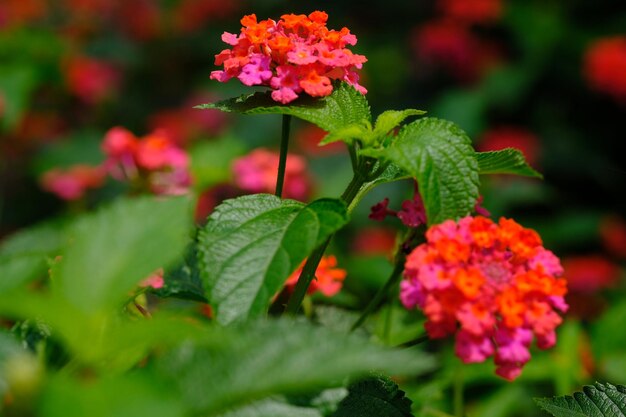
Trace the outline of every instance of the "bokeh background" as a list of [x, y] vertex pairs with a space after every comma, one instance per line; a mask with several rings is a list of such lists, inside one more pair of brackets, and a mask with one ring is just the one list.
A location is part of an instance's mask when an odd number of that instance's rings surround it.
[[[256, 13], [259, 19], [320, 9], [329, 13], [329, 28], [348, 27], [359, 39], [353, 51], [368, 57], [361, 78], [374, 115], [388, 109], [418, 108], [460, 124], [481, 151], [513, 146], [522, 149], [531, 165], [544, 174], [544, 180], [504, 177], [482, 178], [483, 205], [494, 217], [507, 216], [539, 231], [546, 246], [562, 258], [570, 285], [570, 309], [555, 349], [537, 354], [513, 385], [494, 378], [489, 364], [463, 367], [469, 416], [540, 416], [531, 397], [568, 393], [596, 379], [626, 384], [626, 303], [624, 281], [626, 253], [626, 166], [624, 153], [626, 106], [626, 7], [621, 0], [492, 0], [344, 1], [340, 2], [221, 0], [1, 0], [0, 5], [0, 238], [43, 220], [84, 212], [133, 190], [133, 186], [104, 174], [99, 168], [106, 158], [100, 146], [108, 130], [119, 125], [141, 137], [157, 131], [190, 155], [191, 192], [198, 196], [198, 223], [224, 198], [263, 190], [242, 182], [235, 160], [262, 163], [259, 155], [246, 160], [254, 149], [276, 150], [280, 133], [280, 116], [239, 116], [192, 109], [195, 105], [250, 92], [234, 80], [224, 85], [209, 79], [215, 55], [228, 46], [219, 40], [223, 31], [238, 32], [242, 15]], [[329, 303], [358, 310], [384, 281], [391, 268], [389, 258], [400, 222], [393, 218], [379, 223], [368, 219], [369, 207], [386, 197], [395, 208], [412, 195], [413, 185], [401, 182], [377, 188], [355, 211], [351, 227], [341, 233], [331, 250], [348, 273], [343, 291]], [[351, 176], [347, 153], [341, 146], [317, 147], [322, 131], [296, 120], [292, 128], [293, 178], [290, 197], [306, 200], [322, 196], [338, 196]], [[430, 415], [429, 407], [450, 410], [452, 377], [459, 365], [447, 341], [428, 347], [442, 356], [442, 370], [429, 381], [407, 381], [407, 392], [419, 413]], [[415, 337], [417, 315], [406, 313], [396, 305], [383, 311], [394, 324], [392, 331], [379, 337], [388, 344], [403, 344]]]

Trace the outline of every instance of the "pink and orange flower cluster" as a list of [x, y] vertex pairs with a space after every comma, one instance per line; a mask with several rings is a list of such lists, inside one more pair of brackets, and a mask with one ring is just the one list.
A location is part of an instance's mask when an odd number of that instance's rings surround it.
[[530, 360], [529, 348], [534, 336], [540, 349], [552, 347], [556, 341], [555, 329], [563, 320], [556, 311], [565, 312], [568, 307], [564, 300], [566, 281], [559, 277], [563, 272], [559, 259], [543, 247], [540, 236], [533, 230], [524, 228], [513, 220], [501, 218], [498, 223], [481, 216], [468, 216], [456, 222], [450, 220], [430, 228], [426, 234], [427, 242], [417, 247], [407, 258], [400, 296], [405, 307], [411, 309], [417, 307], [423, 310], [427, 318], [425, 326], [430, 338], [440, 338], [456, 332], [456, 354], [466, 363], [482, 362], [493, 355], [497, 374], [510, 381], [518, 377], [524, 364]]
[[213, 71], [210, 78], [224, 83], [232, 78], [237, 78], [244, 84], [249, 86], [258, 85], [269, 86], [273, 90], [271, 95], [274, 100], [285, 104], [294, 100], [303, 92], [314, 97], [328, 96], [333, 90], [331, 80], [342, 80], [352, 85], [362, 93], [366, 94], [366, 89], [359, 84], [359, 76], [357, 72], [367, 60], [363, 55], [354, 54], [347, 46], [356, 44], [357, 38], [345, 27], [340, 30], [331, 30], [326, 27], [328, 16], [325, 12], [316, 11], [307, 15], [286, 14], [277, 22], [271, 19], [258, 21], [255, 14], [244, 16], [241, 20], [242, 27], [240, 35], [225, 32], [222, 36], [222, 40], [233, 47], [216, 54], [215, 65], [223, 65], [224, 70]]

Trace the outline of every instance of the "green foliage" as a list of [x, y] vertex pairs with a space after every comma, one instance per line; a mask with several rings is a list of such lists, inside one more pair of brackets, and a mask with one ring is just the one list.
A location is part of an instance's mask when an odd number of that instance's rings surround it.
[[68, 232], [71, 242], [58, 266], [57, 275], [54, 283], [55, 289], [74, 306], [85, 312], [103, 311], [114, 307], [123, 301], [130, 289], [159, 268], [168, 267], [181, 255], [187, 241], [190, 223], [190, 202], [188, 198], [172, 198], [161, 200], [151, 197], [145, 197], [132, 200], [120, 200], [94, 214], [79, 219]]
[[201, 273], [207, 293], [207, 298], [214, 309], [218, 322], [225, 324], [265, 314], [272, 298], [281, 288], [287, 278], [310, 253], [333, 233], [347, 223], [346, 205], [338, 200], [322, 199], [307, 205], [291, 200], [282, 200], [272, 195], [258, 194], [225, 201], [215, 209], [199, 236], [199, 258], [201, 266]]
[[509, 148], [498, 151], [482, 152], [477, 152], [475, 155], [478, 162], [479, 170], [479, 174], [512, 174], [539, 178], [543, 178], [541, 174], [528, 165], [522, 152], [517, 149]]
[[58, 253], [65, 242], [61, 224], [52, 222], [43, 224], [20, 232], [5, 240], [0, 247], [0, 293], [18, 287], [44, 275], [48, 267], [47, 258], [53, 256]]
[[406, 109], [404, 110], [388, 110], [382, 113], [377, 117], [374, 129], [374, 134], [381, 135], [386, 135], [401, 124], [406, 118], [413, 116], [419, 116], [425, 114], [425, 111], [414, 109]]
[[405, 393], [400, 389], [396, 383], [385, 377], [379, 377], [369, 378], [355, 383], [350, 386], [348, 396], [342, 400], [332, 417], [378, 417], [382, 416], [389, 417], [412, 417], [411, 408], [411, 400], [405, 397]]
[[382, 158], [395, 164], [416, 179], [419, 185], [421, 195], [424, 201], [429, 224], [436, 224], [448, 219], [454, 219], [467, 215], [472, 212], [478, 196], [478, 166], [470, 140], [462, 129], [450, 122], [432, 118], [424, 118], [406, 125], [388, 147], [363, 151], [364, 154]]
[[196, 245], [190, 245], [182, 263], [164, 274], [164, 283], [163, 287], [152, 291], [162, 298], [173, 297], [207, 303], [198, 265]]
[[245, 114], [279, 114], [290, 115], [310, 122], [329, 132], [333, 132], [349, 125], [371, 120], [369, 105], [365, 97], [351, 86], [345, 83], [335, 84], [333, 92], [328, 96], [320, 98], [304, 96], [287, 105], [280, 105], [271, 98], [270, 92], [247, 95], [238, 98], [197, 106], [202, 109], [218, 109], [224, 111]]
[[583, 392], [576, 392], [571, 396], [566, 396], [550, 398], [539, 398], [535, 399], [536, 403], [543, 409], [556, 417], [622, 417], [626, 416], [626, 387], [621, 385], [615, 386], [608, 383], [601, 383], [597, 382], [592, 386], [583, 386]]
[[203, 416], [217, 413], [277, 394], [299, 394], [325, 387], [341, 386], [345, 378], [364, 376], [373, 370], [395, 374], [418, 374], [432, 368], [433, 363], [431, 359], [418, 351], [386, 349], [372, 344], [357, 336], [314, 326], [304, 321], [273, 320], [269, 321], [250, 321], [241, 326], [215, 327], [208, 329], [205, 342], [194, 345], [186, 344], [160, 357], [157, 362], [157, 372], [171, 378], [170, 382], [178, 391], [186, 403]]
[[295, 417], [323, 417], [323, 414], [315, 408], [298, 406], [290, 404], [288, 402], [272, 398], [255, 402], [249, 405], [243, 406], [219, 415], [218, 417]]

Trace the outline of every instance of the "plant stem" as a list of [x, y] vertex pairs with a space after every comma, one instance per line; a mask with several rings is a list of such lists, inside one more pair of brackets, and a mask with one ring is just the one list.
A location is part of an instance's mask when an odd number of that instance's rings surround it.
[[390, 290], [398, 283], [403, 271], [405, 258], [403, 255], [398, 255], [394, 268], [390, 276], [384, 286], [380, 288], [372, 299], [368, 304], [357, 321], [351, 326], [351, 331], [354, 331], [362, 325], [370, 314], [376, 310], [381, 303], [386, 297]]
[[464, 391], [463, 393], [464, 388], [463, 367], [458, 363], [454, 372], [453, 387], [453, 397], [454, 417], [463, 417], [464, 413]]
[[275, 195], [281, 198], [284, 182], [285, 172], [288, 150], [291, 115], [282, 115], [282, 129], [279, 162], [276, 186]]
[[[334, 235], [330, 235], [325, 242], [315, 249], [307, 259], [296, 285], [294, 291], [289, 300], [286, 308], [285, 313], [294, 315], [297, 314], [311, 282], [315, 277], [315, 273], [325, 251], [331, 240]], [[352, 202], [363, 184], [366, 180], [367, 176], [357, 169], [353, 178], [345, 190], [340, 198], [348, 205]]]

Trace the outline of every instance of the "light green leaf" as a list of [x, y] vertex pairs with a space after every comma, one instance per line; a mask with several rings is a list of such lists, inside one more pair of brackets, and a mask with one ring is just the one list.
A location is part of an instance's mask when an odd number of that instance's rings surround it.
[[372, 344], [363, 338], [314, 326], [304, 321], [283, 320], [249, 322], [242, 326], [221, 327], [215, 326], [208, 329], [206, 341], [200, 345], [185, 344], [157, 359], [157, 369], [161, 375], [168, 376], [171, 383], [181, 395], [185, 403], [193, 406], [197, 414], [210, 415], [275, 395], [288, 394], [312, 394], [322, 387], [340, 387], [346, 378], [367, 376], [372, 370], [390, 374], [415, 375], [430, 370], [434, 365], [431, 358], [416, 350], [398, 350], [388, 349]]
[[253, 94], [233, 99], [196, 106], [202, 109], [218, 109], [224, 111], [245, 114], [280, 114], [291, 115], [310, 122], [329, 132], [335, 131], [348, 125], [361, 122], [362, 120], [371, 121], [371, 117], [369, 105], [365, 97], [351, 86], [345, 83], [335, 84], [334, 90], [329, 96], [318, 98], [304, 96], [287, 105], [279, 104], [271, 98], [270, 92]]
[[60, 223], [45, 223], [19, 232], [4, 241], [0, 247], [0, 292], [8, 291], [44, 275], [48, 267], [47, 258], [58, 254], [65, 241]]
[[218, 322], [225, 324], [265, 314], [272, 298], [282, 287], [286, 279], [311, 252], [333, 233], [347, 223], [346, 205], [339, 200], [325, 199], [318, 200], [308, 205], [292, 200], [282, 200], [272, 195], [256, 194], [226, 201], [217, 207], [200, 233], [198, 250], [201, 273], [207, 293], [207, 298], [214, 309]]
[[385, 377], [374, 377], [353, 383], [349, 388], [349, 394], [339, 403], [339, 407], [331, 417], [377, 417], [381, 416], [390, 417], [412, 417], [411, 408], [412, 401], [406, 397], [404, 392], [400, 389], [396, 383]]
[[626, 417], [626, 387], [621, 385], [615, 386], [608, 383], [601, 383], [597, 382], [592, 386], [583, 386], [583, 392], [576, 392], [571, 396], [565, 396], [549, 398], [536, 398], [535, 402], [543, 409], [556, 417]]
[[371, 127], [368, 122], [366, 123], [360, 123], [350, 124], [333, 131], [325, 136], [320, 142], [319, 147], [334, 142], [341, 141], [350, 144], [354, 142], [354, 140], [362, 140], [366, 137], [371, 134]]
[[46, 388], [40, 401], [40, 411], [37, 415], [43, 417], [136, 417], [140, 416], [161, 417], [182, 417], [187, 416], [183, 405], [171, 393], [169, 389], [146, 373], [135, 373], [135, 374], [104, 378], [97, 380], [82, 380], [59, 376], [52, 379]]
[[374, 133], [377, 135], [385, 135], [397, 127], [407, 118], [411, 116], [417, 116], [425, 114], [425, 111], [414, 109], [407, 109], [405, 110], [389, 110], [382, 113], [377, 117], [374, 129]]
[[191, 222], [190, 200], [185, 197], [162, 199], [151, 197], [145, 197], [132, 200], [120, 200], [108, 207], [79, 219], [73, 226], [69, 232], [72, 243], [68, 248], [58, 266], [58, 274], [54, 289], [76, 307], [86, 313], [101, 311], [115, 307], [127, 296], [129, 291], [143, 279], [159, 268], [166, 268], [182, 254], [188, 239], [188, 233]]
[[284, 401], [280, 401], [272, 398], [259, 401], [253, 403], [218, 415], [217, 417], [302, 417], [324, 417], [317, 409], [308, 407], [302, 407], [290, 404]]
[[479, 170], [479, 174], [512, 174], [539, 178], [543, 178], [541, 174], [528, 165], [522, 152], [517, 149], [511, 148], [507, 148], [499, 151], [481, 152], [477, 152], [475, 155], [478, 162]]
[[225, 136], [214, 140], [206, 141], [199, 141], [194, 144], [190, 150], [191, 160], [191, 168], [194, 180], [194, 187], [198, 190], [205, 190], [217, 184], [230, 181], [232, 175], [231, 166], [233, 159], [245, 153], [246, 148], [240, 139], [230, 136]]
[[424, 118], [406, 125], [388, 148], [364, 150], [364, 154], [384, 159], [393, 163], [417, 180], [421, 195], [424, 201], [429, 224], [436, 224], [448, 219], [455, 219], [469, 214], [473, 209], [478, 197], [478, 166], [470, 140], [462, 129], [453, 123], [435, 118]]

